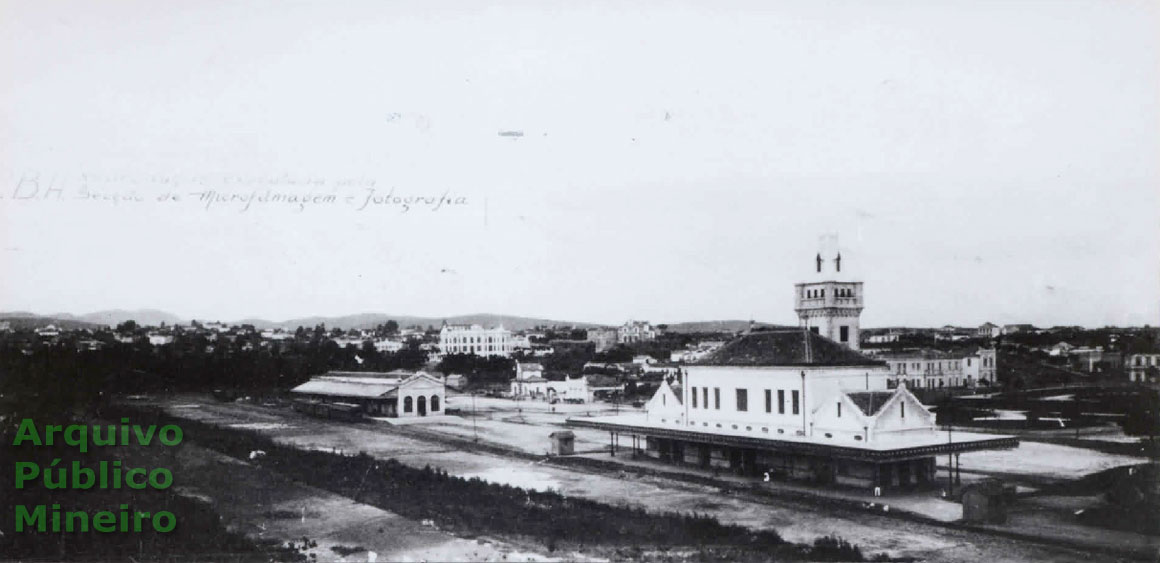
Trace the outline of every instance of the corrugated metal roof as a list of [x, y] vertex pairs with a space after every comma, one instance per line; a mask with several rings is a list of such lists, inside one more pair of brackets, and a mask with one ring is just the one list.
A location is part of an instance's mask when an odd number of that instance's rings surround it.
[[311, 380], [293, 389], [294, 393], [335, 396], [339, 397], [378, 398], [392, 395], [398, 388], [399, 380], [380, 378], [331, 377], [323, 376]]

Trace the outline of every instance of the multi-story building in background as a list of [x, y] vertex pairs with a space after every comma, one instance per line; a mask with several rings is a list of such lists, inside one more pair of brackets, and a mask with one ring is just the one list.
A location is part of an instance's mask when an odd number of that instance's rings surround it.
[[617, 341], [622, 344], [626, 344], [638, 342], [652, 341], [656, 338], [657, 333], [653, 326], [647, 321], [640, 321], [630, 320], [617, 329]]
[[443, 354], [472, 354], [483, 357], [497, 356], [509, 357], [513, 350], [512, 332], [501, 327], [493, 328], [485, 328], [479, 325], [445, 325], [441, 328], [439, 346]]
[[1160, 372], [1160, 353], [1135, 353], [1127, 356], [1126, 361], [1126, 370], [1129, 377], [1129, 381], [1136, 382], [1144, 382], [1149, 381], [1157, 376]]
[[886, 362], [890, 368], [891, 378], [896, 382], [904, 382], [910, 389], [972, 386], [985, 379], [989, 383], [994, 383], [996, 355], [994, 349], [981, 349], [947, 352], [929, 349], [886, 351], [875, 354], [875, 357]]
[[587, 329], [586, 340], [595, 344], [595, 351], [599, 353], [612, 348], [618, 343], [618, 329], [600, 327], [600, 328]]

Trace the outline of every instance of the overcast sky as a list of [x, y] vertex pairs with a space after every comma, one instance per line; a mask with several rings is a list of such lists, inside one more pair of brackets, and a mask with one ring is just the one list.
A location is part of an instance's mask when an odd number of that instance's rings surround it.
[[[489, 312], [581, 321], [748, 319], [794, 324], [792, 286], [809, 272], [820, 235], [837, 232], [845, 263], [865, 282], [864, 326], [1029, 322], [1041, 325], [1160, 324], [1160, 4], [1151, 1], [909, 2], [488, 2], [116, 2], [0, 2], [0, 173], [0, 310], [48, 313], [151, 307], [199, 319], [269, 318], [375, 312], [437, 316]], [[303, 207], [285, 201], [203, 203], [196, 194], [333, 195]], [[363, 204], [371, 181], [376, 195], [447, 197], [454, 205]]]

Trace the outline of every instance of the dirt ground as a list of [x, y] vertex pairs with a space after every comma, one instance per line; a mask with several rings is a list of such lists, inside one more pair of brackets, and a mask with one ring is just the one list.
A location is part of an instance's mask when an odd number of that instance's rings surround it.
[[414, 521], [390, 512], [284, 478], [273, 472], [192, 444], [184, 444], [172, 450], [136, 449], [129, 453], [135, 464], [146, 466], [163, 465], [172, 470], [175, 477], [175, 490], [180, 494], [209, 502], [231, 530], [240, 532], [259, 541], [268, 540], [284, 545], [289, 541], [301, 545], [304, 537], [315, 543], [303, 553], [317, 555], [317, 560], [330, 562], [401, 561], [554, 561], [578, 558], [579, 554], [550, 557], [543, 553], [488, 539], [462, 539], [436, 529], [433, 525]]
[[[639, 505], [651, 510], [709, 513], [724, 522], [760, 529], [775, 529], [789, 541], [811, 542], [819, 536], [835, 534], [861, 546], [866, 553], [884, 552], [897, 556], [910, 556], [931, 561], [965, 562], [984, 561], [1092, 561], [1092, 555], [1074, 550], [930, 524], [903, 521], [868, 510], [864, 513], [801, 502], [764, 500], [736, 494], [724, 494], [720, 488], [666, 478], [550, 465], [510, 456], [468, 451], [444, 442], [424, 439], [385, 423], [340, 423], [305, 417], [290, 410], [236, 403], [220, 403], [206, 397], [183, 397], [155, 401], [172, 414], [222, 425], [258, 430], [284, 443], [322, 450], [366, 453], [381, 458], [394, 458], [411, 466], [439, 466], [452, 474], [525, 487], [556, 490], [566, 495], [589, 498], [603, 502]], [[478, 436], [484, 441], [505, 444], [516, 450], [536, 454], [546, 450], [548, 432], [563, 428], [565, 413], [553, 413], [545, 403], [508, 408], [500, 398], [481, 403], [477, 397], [474, 426], [469, 414], [424, 422], [421, 430], [461, 438]], [[576, 429], [578, 448], [598, 451], [608, 443], [606, 433]], [[459, 397], [449, 404], [462, 410]], [[962, 457], [966, 469], [968, 455]]]

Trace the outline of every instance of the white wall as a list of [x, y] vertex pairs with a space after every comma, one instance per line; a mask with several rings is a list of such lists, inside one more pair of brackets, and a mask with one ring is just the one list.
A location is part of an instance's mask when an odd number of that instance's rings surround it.
[[[771, 433], [776, 433], [775, 428], [791, 434], [804, 429], [808, 432], [812, 414], [820, 404], [838, 393], [871, 390], [887, 390], [886, 381], [889, 373], [886, 367], [749, 367], [689, 366], [682, 390], [686, 419], [699, 428], [730, 428], [735, 424], [740, 427], [757, 425], [771, 428]], [[746, 411], [737, 410], [737, 389], [747, 389], [748, 407]], [[793, 414], [792, 399], [794, 390], [799, 392], [800, 404], [798, 415]], [[778, 390], [784, 391], [785, 414], [778, 414]], [[765, 410], [765, 392], [768, 388], [772, 402], [770, 412]], [[710, 408], [706, 409], [703, 401], [705, 388], [709, 389]], [[693, 408], [691, 394], [693, 389], [698, 390], [697, 407]], [[714, 401], [714, 389], [720, 389], [720, 409]], [[804, 397], [800, 397], [803, 389], [802, 371], [806, 373]]]

